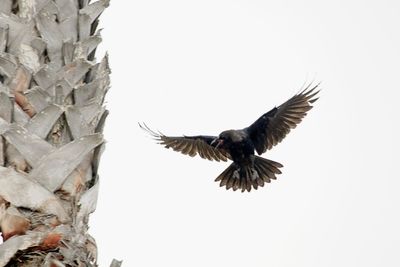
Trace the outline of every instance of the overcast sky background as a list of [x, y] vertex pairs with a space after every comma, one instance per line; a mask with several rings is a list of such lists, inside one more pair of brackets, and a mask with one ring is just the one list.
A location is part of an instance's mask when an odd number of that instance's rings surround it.
[[[101, 189], [97, 211], [92, 215], [90, 232], [98, 241], [100, 266], [107, 266], [113, 258], [125, 260], [123, 266], [152, 267], [156, 266], [193, 267], [215, 266], [286, 267], [351, 267], [400, 266], [400, 218], [399, 131], [400, 49], [400, 1], [311, 1], [211, 0], [193, 1], [163, 0], [113, 1], [101, 18], [103, 41], [98, 57], [108, 50], [112, 72], [112, 87], [107, 96], [107, 106], [110, 111], [105, 133], [108, 144], [101, 163]], [[226, 129], [246, 127], [264, 113], [297, 93], [303, 84], [314, 80], [322, 82], [321, 98], [302, 123], [280, 144], [263, 156], [281, 163], [285, 166], [277, 181], [250, 193], [226, 191], [213, 181], [229, 164], [188, 157], [156, 145], [136, 124], [142, 122], [169, 135], [216, 134]]]

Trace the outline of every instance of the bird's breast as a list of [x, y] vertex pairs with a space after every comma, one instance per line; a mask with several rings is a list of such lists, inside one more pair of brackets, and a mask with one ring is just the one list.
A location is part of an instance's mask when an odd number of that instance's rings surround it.
[[233, 142], [230, 147], [230, 151], [229, 151], [232, 157], [233, 161], [237, 162], [241, 162], [245, 161], [252, 155], [254, 155], [254, 146], [250, 139], [244, 139], [239, 142]]

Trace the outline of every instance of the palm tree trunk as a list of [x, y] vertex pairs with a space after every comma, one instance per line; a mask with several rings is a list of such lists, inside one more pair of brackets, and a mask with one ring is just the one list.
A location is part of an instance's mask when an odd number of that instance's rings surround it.
[[[97, 250], [95, 241], [88, 233], [88, 216], [95, 210], [99, 186], [98, 167], [101, 153], [104, 148], [102, 132], [108, 112], [103, 105], [104, 98], [109, 86], [109, 70], [107, 55], [98, 63], [95, 58], [96, 47], [101, 42], [100, 33], [96, 31], [99, 16], [109, 4], [109, 0], [99, 0], [95, 2], [88, 0], [0, 0], [0, 226], [3, 242], [0, 246], [0, 266], [97, 266]], [[111, 266], [120, 266], [120, 262], [114, 260]]]

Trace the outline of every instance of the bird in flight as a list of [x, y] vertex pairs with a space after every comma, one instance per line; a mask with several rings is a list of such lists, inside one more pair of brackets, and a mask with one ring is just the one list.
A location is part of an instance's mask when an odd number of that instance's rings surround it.
[[197, 155], [205, 159], [219, 161], [227, 161], [228, 159], [233, 161], [230, 166], [221, 173], [215, 180], [220, 182], [221, 187], [225, 186], [227, 190], [232, 188], [235, 191], [239, 189], [243, 192], [247, 190], [249, 192], [254, 188], [263, 187], [265, 183], [270, 183], [271, 179], [276, 179], [276, 175], [282, 172], [278, 169], [284, 166], [280, 163], [255, 155], [255, 151], [259, 156], [282, 141], [290, 131], [300, 123], [310, 109], [312, 109], [312, 105], [317, 99], [318, 89], [319, 84], [312, 86], [310, 84], [303, 90], [279, 106], [272, 109], [268, 112], [264, 114], [252, 124], [244, 129], [224, 131], [217, 136], [208, 136], [204, 135], [171, 137], [152, 130], [145, 124], [139, 126], [146, 131], [162, 145], [189, 156], [193, 157]]

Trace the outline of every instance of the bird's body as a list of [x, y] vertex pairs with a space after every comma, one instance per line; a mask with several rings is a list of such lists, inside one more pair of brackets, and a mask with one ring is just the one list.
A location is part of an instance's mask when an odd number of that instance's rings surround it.
[[176, 151], [192, 156], [199, 155], [203, 158], [211, 160], [221, 161], [232, 160], [233, 162], [227, 169], [216, 178], [216, 181], [220, 181], [220, 186], [226, 186], [227, 189], [233, 188], [234, 191], [240, 188], [243, 192], [252, 188], [256, 189], [276, 178], [276, 174], [281, 174], [280, 168], [284, 166], [279, 163], [257, 156], [262, 154], [283, 140], [287, 133], [297, 125], [312, 107], [310, 104], [316, 101], [319, 98], [313, 98], [319, 91], [314, 92], [318, 85], [308, 90], [310, 86], [281, 105], [264, 114], [250, 126], [239, 130], [228, 130], [221, 133], [217, 136], [193, 136], [171, 137], [152, 131], [145, 125], [141, 127], [147, 131], [167, 148], [171, 148]]
[[254, 155], [255, 148], [253, 143], [249, 137], [248, 133], [244, 130], [229, 130], [221, 133], [220, 136], [226, 138], [227, 141], [223, 144], [220, 147], [226, 150], [230, 154], [233, 161], [238, 164], [245, 164], [249, 162], [250, 156]]

